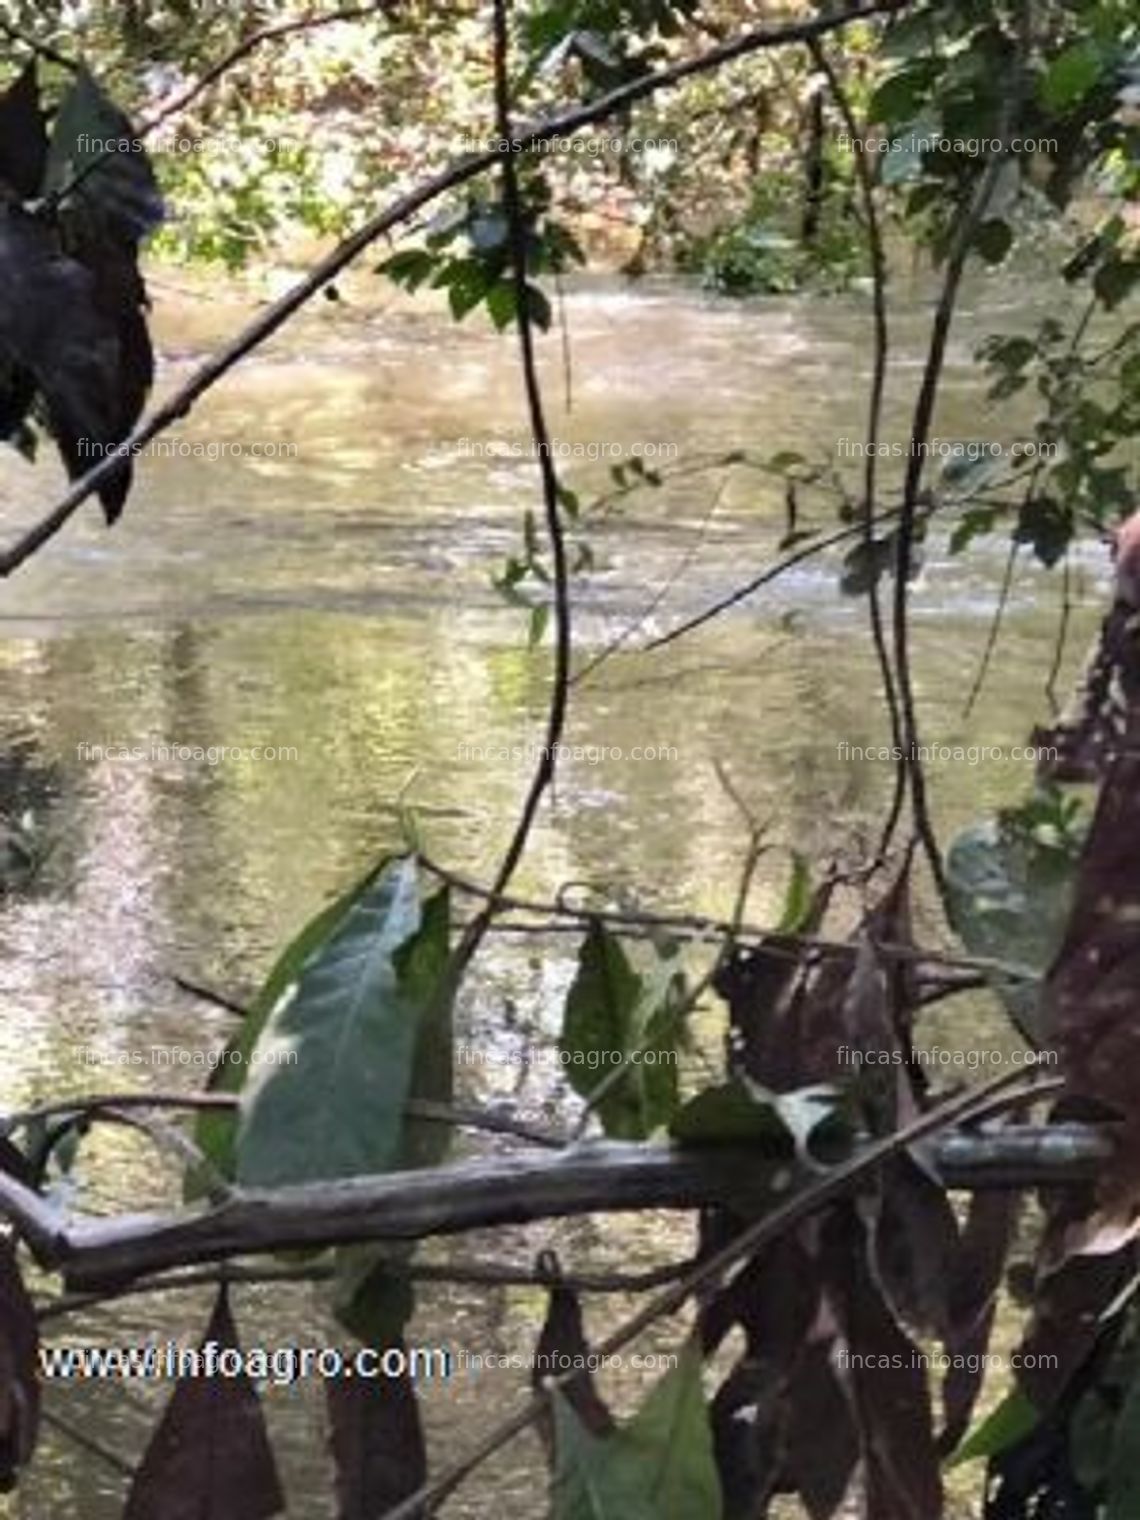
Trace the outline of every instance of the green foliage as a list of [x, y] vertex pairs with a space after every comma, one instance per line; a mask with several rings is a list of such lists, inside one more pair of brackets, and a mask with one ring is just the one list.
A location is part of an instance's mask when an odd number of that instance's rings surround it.
[[[971, 954], [1023, 969], [1031, 975], [1043, 976], [1057, 952], [1071, 906], [1077, 861], [1088, 825], [1080, 800], [1053, 788], [1035, 793], [1025, 804], [965, 829], [954, 839], [947, 853], [946, 870], [954, 927]], [[1037, 985], [998, 980], [994, 983], [1016, 1023], [1031, 1044], [1042, 1045], [1048, 1033], [1039, 1026]]]
[[770, 171], [756, 180], [744, 213], [708, 233], [679, 243], [676, 254], [681, 268], [696, 274], [707, 287], [727, 295], [790, 293], [805, 286], [836, 292], [867, 272], [869, 264], [861, 233], [851, 214], [849, 171], [840, 179], [837, 170], [830, 173], [821, 208], [819, 228], [815, 240], [807, 244], [797, 232], [802, 192], [800, 178], [790, 171]]
[[560, 1045], [570, 1083], [587, 1100], [593, 1099], [607, 1136], [640, 1140], [670, 1121], [677, 1102], [678, 1075], [676, 1060], [681, 1027], [680, 1012], [685, 982], [676, 954], [656, 954], [652, 966], [644, 974], [633, 967], [622, 944], [597, 921], [592, 922], [579, 952], [578, 971], [566, 999]]
[[966, 1436], [949, 1460], [950, 1467], [980, 1459], [993, 1457], [1013, 1446], [1032, 1431], [1040, 1419], [1040, 1414], [1023, 1392], [1015, 1388]]
[[[458, 208], [439, 216], [430, 224], [424, 247], [399, 250], [377, 268], [412, 294], [422, 286], [446, 291], [452, 316], [458, 321], [482, 305], [499, 331], [516, 321], [517, 299], [509, 224], [501, 196], [470, 190]], [[527, 275], [564, 273], [572, 264], [584, 262], [582, 250], [568, 229], [550, 216], [551, 191], [544, 175], [531, 171], [522, 178], [521, 196]], [[529, 279], [526, 287], [529, 319], [542, 331], [549, 330], [552, 315], [549, 301], [539, 286]]]
[[[338, 1178], [391, 1169], [405, 1161], [405, 1106], [408, 1096], [437, 1097], [439, 1092], [414, 1090], [420, 1046], [444, 1039], [450, 1031], [433, 1011], [448, 948], [445, 903], [422, 906], [415, 858], [401, 857], [387, 863], [347, 907], [318, 948], [304, 961], [296, 981], [275, 1003], [253, 1049], [251, 1072], [244, 1086], [236, 1146], [236, 1174], [240, 1183], [257, 1186]], [[438, 1080], [444, 1061], [424, 1058], [420, 1067]]]
[[607, 1435], [597, 1436], [586, 1429], [565, 1396], [554, 1394], [555, 1466], [552, 1520], [720, 1520], [722, 1500], [701, 1376], [700, 1352], [689, 1343], [674, 1368], [661, 1378], [633, 1419]]

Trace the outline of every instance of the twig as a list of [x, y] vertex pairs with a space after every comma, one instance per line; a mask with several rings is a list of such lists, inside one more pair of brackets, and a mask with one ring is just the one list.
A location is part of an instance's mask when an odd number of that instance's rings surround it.
[[[225, 1261], [215, 1266], [135, 1279], [100, 1292], [64, 1294], [37, 1304], [36, 1315], [41, 1323], [94, 1308], [129, 1297], [225, 1285], [312, 1284], [335, 1280], [338, 1269], [334, 1261], [322, 1261], [276, 1266], [255, 1266]], [[529, 1266], [491, 1261], [422, 1262], [409, 1259], [392, 1262], [387, 1272], [394, 1278], [451, 1285], [514, 1286], [543, 1286], [549, 1277]], [[691, 1259], [637, 1272], [609, 1271], [564, 1273], [560, 1281], [576, 1292], [601, 1295], [642, 1293], [653, 1290], [691, 1270]]]
[[[814, 38], [808, 45], [815, 65], [824, 75], [851, 141], [860, 143], [853, 160], [861, 197], [872, 272], [874, 346], [872, 380], [868, 404], [867, 434], [869, 446], [865, 457], [863, 513], [864, 543], [870, 557], [874, 543], [873, 523], [876, 515], [877, 460], [889, 349], [889, 332], [886, 295], [888, 268], [875, 197], [874, 181], [866, 157], [865, 134], [859, 130], [849, 98], [821, 42]], [[891, 726], [893, 752], [897, 757], [894, 790], [875, 863], [882, 862], [905, 801], [906, 781], [902, 720], [880, 601], [878, 577], [872, 573], [868, 594], [869, 620]]]
[[[863, 522], [844, 527], [802, 546], [766, 568], [746, 583], [720, 599], [715, 603], [643, 646], [646, 652], [655, 651], [692, 632], [745, 600], [793, 567], [829, 548], [863, 535], [867, 531]], [[876, 525], [899, 517], [902, 508], [882, 512], [875, 520]]]
[[87, 1431], [54, 1412], [41, 1406], [40, 1419], [72, 1443], [96, 1457], [121, 1476], [132, 1479], [135, 1474], [135, 1467], [112, 1449], [90, 1435]]
[[1061, 602], [1057, 630], [1051, 662], [1045, 685], [1045, 695], [1055, 718], [1060, 710], [1056, 689], [1066, 648], [1072, 609], [1070, 554], [1066, 552], [1062, 569]]
[[[915, 827], [944, 908], [949, 916], [949, 894], [942, 859], [927, 800], [925, 775], [919, 752], [919, 728], [909, 649], [909, 582], [927, 444], [960, 285], [974, 235], [984, 215], [1007, 155], [1009, 130], [1016, 113], [1016, 91], [1006, 102], [998, 151], [990, 155], [969, 206], [960, 219], [946, 261], [946, 270], [932, 325], [929, 347], [912, 421], [901, 514], [896, 542], [893, 612], [894, 661], [902, 720], [903, 753], [910, 789]], [[1024, 59], [1019, 58], [1018, 69], [1024, 67]]]

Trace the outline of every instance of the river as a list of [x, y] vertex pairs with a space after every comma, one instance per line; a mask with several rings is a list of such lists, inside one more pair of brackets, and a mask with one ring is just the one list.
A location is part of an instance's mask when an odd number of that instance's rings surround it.
[[[123, 523], [109, 534], [90, 506], [0, 592], [1, 783], [9, 816], [29, 815], [47, 858], [1, 905], [3, 1102], [13, 1108], [107, 1087], [198, 1086], [202, 1072], [120, 1068], [131, 1047], [217, 1049], [231, 1027], [227, 1016], [177, 990], [175, 974], [246, 996], [281, 944], [324, 900], [399, 839], [397, 799], [416, 804], [432, 855], [473, 878], [491, 875], [529, 778], [526, 764], [485, 755], [541, 737], [549, 654], [527, 650], [525, 621], [489, 584], [539, 497], [532, 462], [487, 450], [527, 438], [511, 341], [401, 305], [385, 312], [351, 297], [306, 317], [205, 397], [166, 456], [143, 459]], [[582, 649], [594, 654], [640, 618], [641, 629], [575, 690], [568, 741], [585, 752], [564, 764], [516, 885], [548, 899], [562, 882], [604, 882], [625, 901], [718, 914], [731, 909], [743, 849], [740, 819], [713, 772], [719, 760], [772, 836], [749, 911], [756, 922], [778, 910], [791, 845], [818, 861], [869, 838], [890, 790], [891, 765], [853, 752], [889, 742], [861, 600], [839, 596], [836, 555], [809, 560], [722, 619], [652, 655], [637, 647], [730, 590], [777, 555], [785, 502], [780, 484], [748, 467], [698, 472], [699, 461], [739, 448], [758, 458], [791, 448], [832, 464], [853, 485], [869, 375], [869, 299], [722, 302], [676, 285], [596, 283], [568, 295], [569, 377], [557, 332], [542, 342], [543, 372], [560, 467], [585, 504], [613, 483], [586, 445], [637, 445], [669, 478], [585, 519], [596, 566], [575, 591]], [[1019, 746], [1042, 717], [1059, 605], [1058, 578], [1027, 567], [1016, 581], [989, 681], [971, 716], [962, 713], [992, 612], [1004, 555], [996, 541], [951, 560], [937, 523], [913, 598], [914, 662], [924, 738], [937, 744]], [[534, 1029], [554, 1030], [574, 951], [564, 939], [493, 941], [461, 1008], [463, 1034], [508, 1050]], [[1039, 313], [1027, 282], [986, 278], [969, 287], [953, 339], [935, 432], [944, 439], [1009, 439], [1016, 427], [993, 415], [972, 350], [985, 332], [1027, 329]], [[537, 1291], [424, 1286], [413, 1334], [419, 1344], [526, 1353], [543, 1312]], [[686, 1228], [649, 1216], [462, 1240], [434, 1254], [527, 1261], [550, 1240], [578, 1265], [653, 1265], [666, 1238], [685, 1248]], [[177, 1169], [133, 1132], [103, 1128], [83, 1144], [76, 1201], [97, 1212], [174, 1200]], [[110, 1520], [122, 1510], [123, 1478], [50, 1428], [15, 1516]], [[434, 1460], [466, 1450], [522, 1394], [524, 1371], [486, 1371], [421, 1388]], [[269, 1389], [267, 1402], [294, 1514], [331, 1515], [318, 1393], [309, 1387]], [[186, 292], [160, 274], [155, 283], [163, 392], [242, 314], [234, 292]], [[52, 1386], [47, 1407], [130, 1460], [168, 1388]], [[147, 1335], [194, 1340], [205, 1323], [202, 1297], [171, 1295], [125, 1301], [51, 1329], [54, 1337], [117, 1344]], [[1029, 763], [944, 759], [928, 766], [941, 833], [1026, 792]], [[449, 1514], [544, 1515], [539, 1447], [523, 1441], [459, 1496]], [[904, 441], [930, 312], [928, 287], [900, 285], [884, 438]], [[234, 1309], [247, 1343], [332, 1334], [306, 1289], [238, 1289]], [[0, 532], [9, 539], [49, 501], [60, 477], [47, 449], [34, 470], [12, 455], [0, 464]], [[1070, 668], [1094, 625], [1104, 558], [1093, 548], [1077, 555]], [[566, 1105], [557, 1079], [526, 1072], [517, 1096], [528, 1117], [558, 1119]], [[517, 1070], [464, 1069], [460, 1089], [472, 1096], [510, 1096]], [[184, 756], [177, 747], [284, 750], [280, 758]], [[799, 509], [808, 525], [834, 522], [833, 505], [804, 492]], [[595, 1333], [629, 1308], [620, 1298], [591, 1313]], [[608, 1380], [626, 1408], [640, 1383], [629, 1375]], [[139, 746], [143, 758], [101, 759], [98, 747]]]

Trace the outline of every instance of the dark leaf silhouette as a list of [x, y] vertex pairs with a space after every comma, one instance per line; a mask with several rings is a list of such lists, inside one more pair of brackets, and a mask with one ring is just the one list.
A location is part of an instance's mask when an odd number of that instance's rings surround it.
[[164, 206], [150, 162], [127, 117], [106, 96], [87, 69], [82, 67], [62, 100], [53, 127], [43, 187], [49, 194], [62, 198], [63, 209], [111, 225], [120, 241], [137, 242], [163, 222]]
[[966, 1431], [984, 1378], [984, 1355], [989, 1343], [1004, 1266], [1020, 1210], [1020, 1196], [1008, 1191], [980, 1192], [972, 1198], [958, 1248], [952, 1260], [947, 1288], [949, 1315], [944, 1349], [952, 1359], [943, 1384], [944, 1421], [940, 1439], [942, 1452], [953, 1451]]
[[[601, 1436], [613, 1429], [614, 1422], [596, 1387], [589, 1365], [590, 1349], [585, 1335], [580, 1302], [576, 1292], [564, 1284], [557, 1255], [550, 1250], [539, 1254], [537, 1268], [551, 1286], [547, 1314], [537, 1345], [532, 1380], [537, 1389], [545, 1380], [580, 1366], [581, 1372], [562, 1386], [560, 1391], [586, 1431]], [[549, 1411], [544, 1411], [540, 1431], [552, 1461], [554, 1448], [553, 1421]]]
[[44, 177], [48, 152], [48, 143], [44, 115], [41, 109], [36, 62], [33, 58], [0, 100], [0, 181], [21, 200], [32, 200], [39, 194]]
[[[124, 440], [140, 410], [151, 380], [151, 346], [139, 310], [143, 286], [126, 254], [103, 252], [93, 268], [61, 251], [57, 236], [43, 223], [10, 206], [0, 209], [0, 351], [6, 375], [0, 394], [7, 436], [19, 427], [35, 394], [42, 396], [48, 424], [71, 477], [84, 474]], [[129, 486], [129, 467], [125, 460], [98, 492], [109, 523], [116, 519]]]
[[0, 1244], [0, 1491], [8, 1491], [14, 1487], [20, 1471], [30, 1460], [36, 1442], [40, 1405], [38, 1353], [39, 1339], [35, 1311], [23, 1283], [12, 1240], [4, 1239]]
[[[396, 1377], [331, 1379], [325, 1384], [330, 1424], [331, 1446], [335, 1465], [338, 1520], [377, 1520], [421, 1487], [427, 1476], [426, 1454], [413, 1384], [406, 1370]], [[395, 1341], [391, 1349], [403, 1350], [403, 1341]]]
[[915, 1345], [903, 1333], [883, 1298], [868, 1268], [861, 1233], [845, 1210], [830, 1226], [821, 1253], [829, 1279], [828, 1293], [838, 1319], [846, 1349], [842, 1370], [853, 1405], [862, 1454], [866, 1520], [930, 1520], [941, 1513], [942, 1491], [927, 1382]]
[[[237, 1376], [189, 1377], [181, 1381], [167, 1407], [136, 1474], [124, 1513], [124, 1520], [266, 1520], [283, 1512], [284, 1500], [259, 1398], [249, 1378], [242, 1372]], [[239, 1347], [225, 1288], [219, 1293], [204, 1339], [221, 1349]]]

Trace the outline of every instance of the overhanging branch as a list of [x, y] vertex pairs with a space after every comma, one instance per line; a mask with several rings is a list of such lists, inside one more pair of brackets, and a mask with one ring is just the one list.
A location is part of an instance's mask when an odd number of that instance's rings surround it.
[[[0, 1213], [12, 1223], [44, 1267], [61, 1270], [70, 1289], [90, 1290], [160, 1271], [242, 1256], [363, 1241], [412, 1239], [593, 1212], [695, 1208], [710, 1204], [733, 1205], [749, 1214], [770, 1207], [823, 1174], [747, 1148], [683, 1149], [662, 1144], [596, 1142], [575, 1146], [556, 1156], [487, 1158], [430, 1169], [236, 1195], [223, 1204], [208, 1209], [63, 1222], [42, 1199], [10, 1177], [0, 1176]], [[1056, 1125], [1041, 1129], [951, 1133], [932, 1142], [931, 1157], [947, 1187], [972, 1190], [1068, 1185], [1093, 1179], [1111, 1154], [1109, 1136], [1092, 1126]]]

